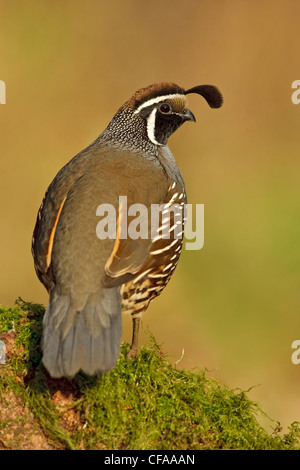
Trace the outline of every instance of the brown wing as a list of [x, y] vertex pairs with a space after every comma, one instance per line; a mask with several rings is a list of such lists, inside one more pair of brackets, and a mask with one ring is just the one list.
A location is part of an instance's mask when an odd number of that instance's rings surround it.
[[51, 266], [51, 258], [55, 233], [60, 216], [68, 194], [77, 179], [81, 177], [85, 169], [85, 158], [80, 158], [80, 153], [60, 170], [48, 188], [46, 192], [41, 205], [39, 209], [32, 238], [32, 253], [34, 260], [34, 264], [37, 275], [48, 291], [49, 291], [53, 283], [53, 276]]
[[[53, 242], [57, 225], [66, 197], [58, 204], [53, 207], [48, 200], [49, 196], [47, 191], [41, 206], [40, 206], [32, 239], [32, 252], [34, 259], [34, 264], [37, 275], [48, 291], [50, 290], [52, 283], [52, 272], [50, 268], [51, 264], [51, 255], [53, 246]], [[44, 209], [49, 207], [50, 204], [52, 206], [50, 210]], [[45, 212], [47, 213], [47, 217], [45, 217]]]
[[[118, 219], [117, 236], [113, 250], [108, 259], [105, 266], [105, 273], [102, 282], [105, 287], [111, 287], [116, 285], [120, 285], [133, 279], [140, 271], [149, 258], [151, 250], [153, 246], [153, 238], [151, 235], [151, 206], [154, 204], [161, 205], [167, 197], [168, 185], [169, 178], [161, 166], [155, 166], [152, 161], [148, 161], [143, 157], [138, 158], [136, 155], [134, 157], [128, 156], [129, 161], [132, 157], [132, 164], [127, 161], [127, 171], [126, 175], [130, 183], [120, 194], [127, 196], [127, 204], [125, 208], [121, 203], [118, 209]], [[144, 222], [146, 221], [147, 233], [146, 238], [139, 238], [135, 239], [131, 238], [129, 231], [130, 224], [134, 221], [135, 216], [129, 215], [129, 208], [135, 204], [142, 204], [146, 211]], [[126, 226], [127, 229], [123, 236], [120, 236], [120, 228], [125, 217], [127, 221]]]
[[[131, 241], [126, 243], [117, 239], [113, 252], [106, 266], [106, 272], [111, 271], [111, 264], [115, 268], [113, 273], [114, 278], [106, 275], [105, 281], [107, 285], [113, 285], [122, 284], [121, 292], [122, 294], [122, 307], [124, 311], [136, 315], [145, 310], [153, 299], [161, 293], [169, 281], [177, 265], [181, 253], [185, 220], [184, 205], [186, 202], [186, 197], [184, 187], [180, 184], [173, 182], [169, 187], [163, 202], [163, 208], [159, 221], [159, 225], [156, 236], [152, 237], [146, 247], [143, 240]], [[125, 274], [127, 261], [127, 267], [131, 274]], [[127, 251], [128, 257], [121, 255]], [[122, 267], [118, 273], [117, 268]], [[121, 249], [121, 241], [124, 245]]]
[[[117, 238], [112, 252], [105, 266], [105, 275], [103, 279], [103, 284], [108, 287], [123, 284], [128, 282], [134, 280], [135, 284], [139, 280], [144, 281], [145, 277], [153, 278], [154, 284], [160, 278], [170, 276], [176, 265], [180, 255], [183, 233], [183, 206], [186, 201], [185, 193], [175, 183], [168, 187], [168, 181], [162, 173], [155, 178], [162, 181], [157, 181], [153, 188], [156, 188], [156, 192], [152, 196], [149, 204], [149, 199], [144, 198], [144, 203], [148, 210], [148, 239], [131, 239], [129, 235], [124, 239], [120, 238], [119, 230], [117, 233]], [[166, 209], [159, 212], [158, 229], [155, 236], [151, 233], [151, 204], [158, 204]], [[139, 186], [139, 201], [143, 201], [143, 189]], [[122, 206], [119, 209], [119, 220], [125, 217]], [[177, 229], [176, 222], [181, 223], [181, 228]], [[174, 204], [176, 204], [176, 210], [174, 210]]]
[[147, 259], [151, 250], [152, 242], [151, 238], [134, 240], [128, 237], [125, 239], [120, 238], [120, 227], [122, 223], [122, 219], [125, 217], [130, 220], [130, 219], [125, 211], [124, 207], [120, 206], [119, 211], [117, 231], [117, 236], [112, 253], [110, 255], [105, 265], [105, 273], [102, 282], [105, 287], [110, 287], [122, 284], [132, 279], [141, 268]]

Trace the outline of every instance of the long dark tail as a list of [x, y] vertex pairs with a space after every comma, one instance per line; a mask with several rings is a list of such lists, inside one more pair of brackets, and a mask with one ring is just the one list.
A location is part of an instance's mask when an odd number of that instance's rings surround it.
[[75, 303], [70, 296], [58, 294], [55, 289], [51, 292], [50, 301], [44, 319], [42, 343], [43, 357], [43, 363], [50, 374], [53, 378], [66, 377], [71, 378], [80, 370], [90, 375], [100, 375], [114, 367], [119, 356], [122, 330], [121, 319], [121, 296], [117, 288], [109, 288], [88, 297], [84, 307], [78, 310]]

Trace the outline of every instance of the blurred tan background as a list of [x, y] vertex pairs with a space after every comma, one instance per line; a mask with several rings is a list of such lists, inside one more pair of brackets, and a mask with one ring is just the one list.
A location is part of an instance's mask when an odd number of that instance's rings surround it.
[[[174, 362], [184, 353], [180, 366], [208, 368], [210, 375], [231, 387], [250, 388], [249, 397], [259, 402], [267, 413], [286, 428], [292, 421], [300, 420], [300, 367], [291, 363], [292, 341], [300, 338], [299, 284], [300, 254], [300, 177], [300, 106], [292, 105], [292, 81], [300, 79], [299, 32], [300, 1], [296, 0], [262, 1], [217, 0], [103, 1], [98, 0], [28, 1], [0, 1], [0, 79], [6, 82], [6, 105], [0, 105], [0, 167], [1, 185], [0, 304], [12, 305], [18, 296], [33, 302], [47, 303], [47, 293], [35, 276], [30, 250], [31, 236], [38, 208], [48, 185], [61, 167], [100, 134], [121, 104], [138, 88], [160, 81], [172, 81], [186, 88], [207, 83], [218, 85], [224, 96], [224, 108], [212, 111], [201, 97], [189, 94], [189, 104], [197, 119], [196, 125], [186, 124], [168, 142], [184, 176], [190, 203], [205, 203], [205, 244], [201, 251], [185, 251], [173, 278], [161, 297], [152, 303], [143, 320], [143, 328], [152, 332]], [[131, 319], [126, 317], [123, 321], [125, 341], [131, 339]], [[147, 334], [143, 333], [142, 340], [147, 342]]]

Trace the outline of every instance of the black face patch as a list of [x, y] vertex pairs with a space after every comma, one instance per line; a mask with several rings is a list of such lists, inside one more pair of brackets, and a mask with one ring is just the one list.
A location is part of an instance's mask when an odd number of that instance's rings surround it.
[[187, 104], [187, 100], [186, 96], [179, 94], [172, 94], [151, 98], [142, 104], [136, 109], [135, 114], [137, 114], [146, 121], [148, 138], [152, 143], [160, 145], [166, 145], [169, 137], [186, 119], [185, 113]]
[[171, 112], [170, 114], [166, 114], [157, 109], [155, 123], [154, 133], [154, 137], [157, 142], [162, 145], [166, 145], [169, 137], [184, 123], [184, 118], [179, 114]]

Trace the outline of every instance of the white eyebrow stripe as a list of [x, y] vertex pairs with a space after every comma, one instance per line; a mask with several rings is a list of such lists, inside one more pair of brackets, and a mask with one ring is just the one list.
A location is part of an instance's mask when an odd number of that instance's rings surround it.
[[165, 95], [154, 98], [151, 99], [141, 104], [134, 112], [134, 114], [137, 114], [138, 113], [144, 108], [152, 105], [158, 103], [167, 99], [175, 99], [180, 97], [181, 98], [185, 96], [186, 95], [180, 94], [168, 94], [170, 95]]

